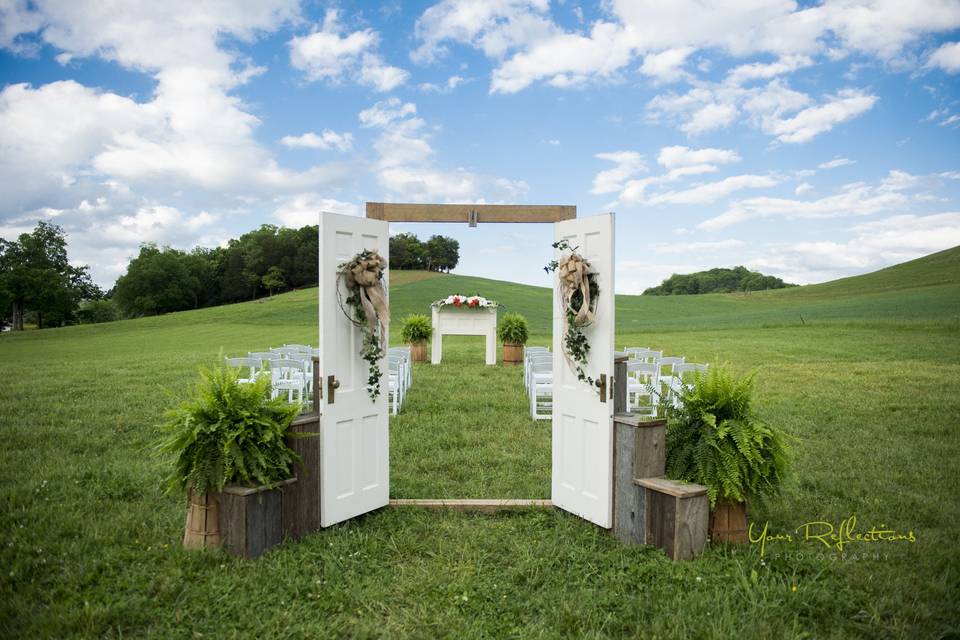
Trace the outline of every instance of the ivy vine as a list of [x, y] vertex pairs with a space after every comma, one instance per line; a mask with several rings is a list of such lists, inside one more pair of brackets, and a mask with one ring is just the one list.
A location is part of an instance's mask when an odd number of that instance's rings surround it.
[[[572, 294], [568, 304], [563, 294], [561, 296], [566, 322], [566, 329], [563, 339], [563, 349], [578, 379], [593, 387], [597, 381], [585, 373], [591, 346], [584, 330], [588, 325], [581, 325], [576, 322], [578, 312], [584, 303], [582, 291], [577, 290]], [[595, 274], [588, 274], [587, 281], [591, 300], [597, 301], [600, 291]], [[571, 247], [567, 239], [552, 243], [552, 248], [576, 254], [577, 247]], [[552, 260], [543, 269], [548, 273], [553, 273], [560, 268], [559, 260]]]

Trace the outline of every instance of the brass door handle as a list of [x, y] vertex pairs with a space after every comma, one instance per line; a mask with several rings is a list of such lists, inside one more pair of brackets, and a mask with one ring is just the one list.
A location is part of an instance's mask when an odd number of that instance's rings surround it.
[[327, 379], [327, 395], [329, 404], [333, 404], [335, 401], [335, 390], [340, 387], [340, 383], [334, 375], [329, 375]]
[[600, 399], [602, 403], [606, 403], [607, 389], [607, 374], [600, 374], [599, 378], [595, 382], [595, 383], [599, 390]]

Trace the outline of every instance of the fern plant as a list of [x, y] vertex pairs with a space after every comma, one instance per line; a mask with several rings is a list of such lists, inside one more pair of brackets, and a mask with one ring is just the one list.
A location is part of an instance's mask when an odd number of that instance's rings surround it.
[[404, 319], [401, 331], [401, 338], [405, 343], [414, 344], [425, 343], [431, 339], [433, 331], [431, 321], [426, 315], [420, 314], [411, 314]]
[[507, 313], [503, 317], [497, 331], [498, 337], [503, 344], [518, 345], [525, 345], [529, 337], [529, 328], [528, 323], [525, 317], [518, 313]]
[[789, 458], [786, 434], [760, 420], [752, 406], [755, 372], [736, 378], [725, 365], [714, 365], [704, 374], [697, 374], [693, 383], [682, 392], [680, 409], [667, 409], [666, 454], [666, 471], [669, 478], [702, 484], [707, 487], [711, 506], [715, 506], [718, 498], [741, 503], [776, 492], [784, 477]]
[[301, 459], [285, 442], [289, 426], [299, 412], [299, 406], [286, 404], [283, 398], [268, 399], [271, 384], [270, 377], [259, 377], [252, 383], [239, 384], [239, 370], [221, 365], [212, 369], [201, 369], [201, 377], [189, 398], [178, 407], [167, 412], [167, 421], [163, 426], [166, 436], [158, 447], [161, 452], [176, 455], [175, 467], [166, 479], [167, 492], [192, 492], [196, 495], [221, 491], [224, 485], [233, 483], [247, 486], [272, 485], [291, 477], [293, 463], [301, 463]]

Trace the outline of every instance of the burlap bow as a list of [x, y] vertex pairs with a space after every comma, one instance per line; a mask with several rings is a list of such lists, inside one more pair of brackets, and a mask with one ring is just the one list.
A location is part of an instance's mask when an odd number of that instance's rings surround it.
[[346, 286], [348, 290], [358, 289], [360, 302], [371, 333], [376, 336], [378, 328], [382, 326], [382, 330], [379, 334], [381, 344], [385, 340], [389, 323], [389, 312], [386, 294], [383, 288], [381, 277], [383, 269], [387, 267], [387, 261], [375, 252], [370, 252], [361, 257], [355, 258], [343, 271]]
[[572, 253], [561, 258], [558, 265], [559, 284], [564, 303], [566, 309], [570, 309], [572, 297], [577, 291], [581, 292], [583, 301], [574, 318], [574, 325], [580, 327], [588, 326], [595, 321], [595, 317], [590, 308], [591, 302], [588, 276], [595, 273], [589, 263], [576, 253]]

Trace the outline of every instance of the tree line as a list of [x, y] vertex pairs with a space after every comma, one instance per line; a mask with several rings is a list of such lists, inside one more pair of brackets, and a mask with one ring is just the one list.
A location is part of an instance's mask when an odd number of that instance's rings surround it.
[[[200, 247], [187, 251], [145, 243], [112, 288], [105, 293], [91, 281], [88, 266], [75, 267], [68, 262], [66, 237], [62, 228], [41, 221], [32, 233], [23, 234], [15, 241], [0, 240], [0, 319], [10, 319], [13, 330], [22, 330], [25, 322], [39, 328], [84, 322], [104, 322], [126, 317], [153, 315], [254, 299], [293, 289], [316, 285], [318, 280], [318, 227], [314, 225], [295, 229], [265, 225], [215, 248]], [[405, 233], [390, 238], [390, 267], [397, 269], [425, 269], [447, 272], [458, 264], [460, 246], [456, 240], [442, 236], [434, 236], [422, 243], [413, 234]]]
[[391, 237], [389, 243], [389, 265], [391, 269], [408, 270], [450, 271], [456, 267], [459, 261], [459, 242], [455, 239], [439, 235], [433, 235], [425, 242], [420, 241], [413, 233], [402, 233]]
[[782, 279], [752, 271], [742, 266], [731, 268], [716, 268], [689, 274], [673, 274], [658, 286], [644, 290], [643, 295], [674, 295], [741, 292], [775, 289], [798, 286], [794, 284], [785, 283]]

